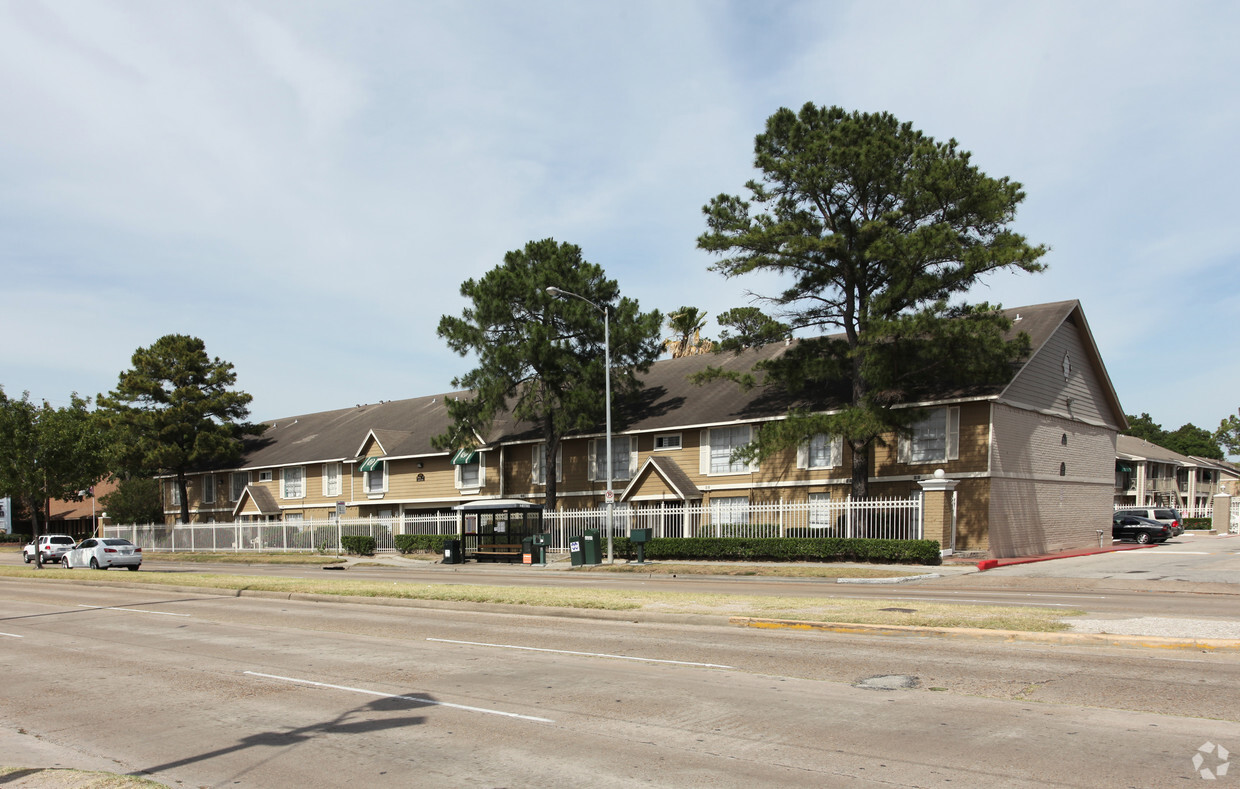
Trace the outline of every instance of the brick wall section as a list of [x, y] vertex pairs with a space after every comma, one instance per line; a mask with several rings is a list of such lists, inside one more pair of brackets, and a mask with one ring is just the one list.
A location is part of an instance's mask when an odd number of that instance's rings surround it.
[[1110, 429], [995, 403], [994, 408], [995, 439], [991, 459], [990, 520], [990, 553], [997, 558], [1098, 546], [1098, 529], [1109, 534], [1114, 482], [1115, 432]]

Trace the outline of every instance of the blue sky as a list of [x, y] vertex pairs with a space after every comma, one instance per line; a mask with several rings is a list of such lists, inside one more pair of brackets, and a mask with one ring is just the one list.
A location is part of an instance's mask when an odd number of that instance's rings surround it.
[[752, 139], [776, 108], [806, 103], [892, 113], [937, 138], [956, 138], [983, 171], [1022, 182], [1028, 195], [1015, 226], [1033, 241], [1051, 246], [1044, 275], [996, 275], [969, 297], [1012, 306], [1079, 298], [1127, 413], [1147, 412], [1170, 430], [1188, 421], [1210, 429], [1240, 406], [1234, 335], [1240, 304], [1239, 102], [1240, 3], [746, 2], [224, 2], [0, 0], [0, 337], [0, 386], [57, 404], [111, 390], [134, 350], [172, 332], [201, 336], [210, 354], [232, 362], [258, 420], [446, 391], [471, 362], [450, 352], [434, 332], [441, 314], [461, 312], [459, 284], [500, 264], [505, 252], [546, 236], [577, 244], [647, 310], [694, 305], [716, 316], [762, 286], [708, 272], [712, 258], [695, 248], [705, 202], [720, 192], [739, 193], [752, 171]]

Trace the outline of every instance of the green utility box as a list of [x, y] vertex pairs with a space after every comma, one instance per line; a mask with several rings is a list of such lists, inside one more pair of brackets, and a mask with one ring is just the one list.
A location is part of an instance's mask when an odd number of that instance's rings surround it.
[[630, 542], [635, 546], [637, 556], [635, 564], [645, 564], [644, 553], [645, 544], [651, 541], [653, 532], [652, 528], [637, 528], [630, 531]]
[[589, 565], [597, 565], [601, 563], [601, 542], [598, 530], [586, 530], [581, 537], [582, 564]]

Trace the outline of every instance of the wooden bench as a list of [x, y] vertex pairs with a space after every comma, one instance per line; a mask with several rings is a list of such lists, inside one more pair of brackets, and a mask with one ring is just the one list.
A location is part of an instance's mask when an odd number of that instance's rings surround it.
[[479, 546], [472, 554], [477, 561], [495, 561], [520, 562], [522, 554], [522, 544], [486, 544]]

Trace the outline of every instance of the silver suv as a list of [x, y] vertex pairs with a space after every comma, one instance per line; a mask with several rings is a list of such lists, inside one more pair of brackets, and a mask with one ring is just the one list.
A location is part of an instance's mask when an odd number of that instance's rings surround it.
[[[38, 548], [42, 562], [60, 562], [66, 552], [74, 547], [75, 541], [71, 536], [60, 534], [49, 534], [38, 537]], [[26, 544], [23, 551], [23, 558], [26, 564], [35, 561], [35, 541]]]
[[1180, 513], [1172, 507], [1129, 507], [1125, 506], [1117, 511], [1122, 513], [1155, 520], [1169, 527], [1173, 536], [1178, 536], [1184, 533], [1183, 520]]

